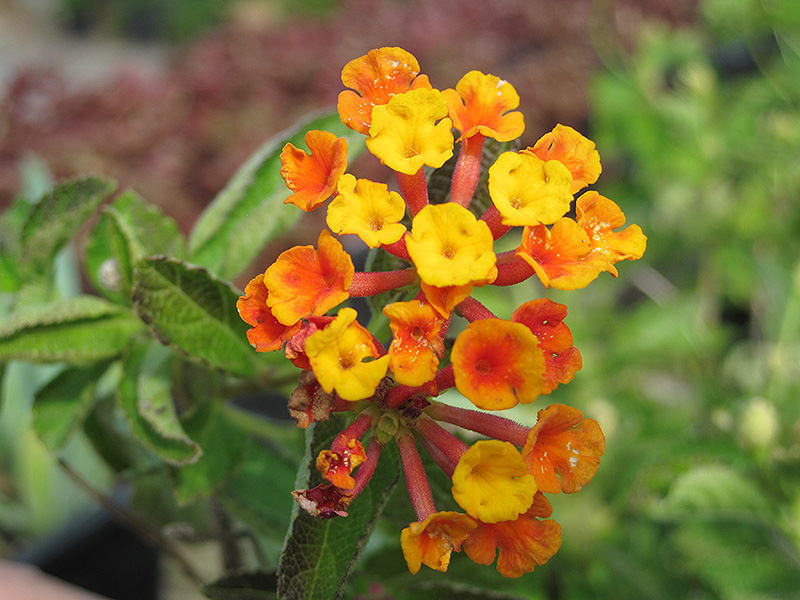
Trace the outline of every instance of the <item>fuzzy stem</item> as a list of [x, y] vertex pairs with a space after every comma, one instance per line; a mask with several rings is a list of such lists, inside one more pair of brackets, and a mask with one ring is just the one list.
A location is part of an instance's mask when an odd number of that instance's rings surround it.
[[453, 368], [451, 364], [437, 371], [434, 380], [440, 393], [445, 390], [455, 386], [455, 381]]
[[405, 475], [408, 492], [419, 521], [422, 521], [436, 512], [430, 487], [413, 435], [405, 434], [395, 439], [399, 449]]
[[491, 285], [500, 286], [508, 286], [517, 284], [531, 277], [535, 272], [532, 266], [522, 258], [515, 256], [501, 264], [500, 261], [502, 255], [498, 255], [498, 265], [497, 263], [498, 275]]
[[411, 259], [406, 246], [406, 236], [409, 234], [406, 232], [398, 241], [391, 244], [382, 245], [381, 248], [393, 255], [404, 260], [410, 261]]
[[331, 445], [331, 450], [339, 452], [341, 448], [346, 448], [350, 440], [354, 439], [359, 440], [374, 424], [374, 420], [373, 416], [367, 412], [362, 412], [356, 419], [335, 438]]
[[421, 168], [413, 175], [408, 175], [400, 172], [396, 172], [397, 181], [412, 217], [414, 216], [429, 203], [426, 177], [423, 169]]
[[471, 322], [484, 319], [493, 318], [497, 318], [494, 314], [485, 307], [482, 303], [470, 296], [458, 304], [456, 308], [461, 315], [466, 319]]
[[498, 440], [507, 441], [522, 448], [526, 443], [530, 428], [504, 417], [479, 411], [456, 407], [433, 401], [424, 413], [437, 420], [443, 421]]
[[455, 468], [462, 455], [468, 450], [468, 446], [460, 440], [440, 426], [431, 418], [423, 414], [417, 421], [417, 429], [421, 435], [429, 441], [432, 445], [436, 447], [441, 454], [441, 465], [438, 460], [437, 462], [448, 477], [452, 477]]
[[502, 215], [493, 203], [485, 212], [482, 216], [480, 220], [487, 223], [495, 241], [507, 233], [512, 229], [512, 226], [502, 224]]
[[353, 499], [364, 489], [374, 473], [377, 466], [380, 453], [382, 449], [382, 445], [374, 438], [367, 449], [365, 462], [360, 465], [354, 476], [355, 483], [353, 489], [348, 493]]
[[358, 297], [371, 296], [411, 284], [416, 281], [417, 275], [415, 269], [402, 269], [404, 270], [369, 272], [355, 272], [353, 278], [352, 282], [348, 290], [351, 297]]
[[466, 207], [470, 204], [478, 182], [481, 170], [481, 159], [485, 136], [479, 133], [465, 139], [462, 143], [460, 154], [453, 175], [451, 188], [450, 201]]

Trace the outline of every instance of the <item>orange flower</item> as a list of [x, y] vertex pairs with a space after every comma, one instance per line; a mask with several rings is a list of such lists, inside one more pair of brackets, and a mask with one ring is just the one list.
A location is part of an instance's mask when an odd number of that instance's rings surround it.
[[471, 71], [462, 77], [454, 89], [447, 89], [442, 92], [448, 103], [450, 116], [456, 129], [463, 133], [458, 141], [471, 137], [478, 133], [505, 143], [517, 138], [524, 132], [524, 119], [522, 113], [512, 110], [519, 106], [519, 97], [512, 85], [492, 75], [484, 74], [478, 71]]
[[[605, 450], [605, 438], [598, 423], [591, 419], [585, 419], [580, 410], [561, 404], [555, 404], [539, 411], [536, 425], [531, 429], [522, 453], [529, 470], [534, 476], [540, 491], [547, 493], [573, 493], [578, 491], [592, 479], [598, 467]], [[556, 475], [561, 477], [560, 483]]]
[[353, 279], [354, 267], [351, 259], [342, 246], [327, 230], [323, 230], [318, 238], [319, 251], [310, 246], [298, 246], [283, 252], [264, 274], [264, 281], [269, 292], [267, 303], [278, 322], [290, 325], [309, 315], [321, 315], [338, 305], [349, 297], [348, 289]]
[[304, 138], [310, 154], [288, 143], [284, 147], [280, 155], [281, 167], [281, 175], [289, 188], [294, 192], [284, 203], [293, 204], [307, 212], [314, 209], [335, 193], [338, 180], [344, 173], [347, 167], [347, 143], [345, 138], [338, 138], [331, 132], [312, 130], [307, 133]]
[[561, 526], [552, 519], [541, 520], [537, 517], [549, 517], [553, 510], [542, 493], [538, 492], [529, 510], [514, 520], [495, 523], [481, 523], [471, 532], [463, 543], [464, 552], [477, 564], [490, 565], [500, 550], [496, 569], [502, 576], [516, 578], [534, 570], [535, 566], [544, 564], [557, 552], [561, 544]]
[[457, 389], [478, 407], [487, 410], [500, 410], [514, 407], [518, 402], [531, 403], [540, 393], [544, 384], [544, 357], [534, 334], [522, 324], [498, 319], [483, 319], [472, 323], [459, 335], [453, 346], [451, 356]]
[[605, 270], [609, 271], [615, 278], [619, 273], [613, 264], [622, 260], [635, 260], [641, 258], [646, 248], [646, 238], [638, 225], [632, 225], [618, 232], [612, 231], [623, 226], [625, 222], [625, 216], [616, 203], [594, 191], [583, 193], [577, 200], [576, 207], [576, 214], [578, 222], [590, 236], [593, 253], [602, 256], [607, 262]]
[[395, 47], [385, 47], [372, 50], [366, 55], [350, 61], [343, 69], [341, 78], [344, 85], [356, 91], [347, 90], [340, 93], [338, 100], [338, 111], [343, 124], [367, 136], [372, 121], [371, 117], [373, 106], [386, 104], [395, 95], [413, 89], [432, 89], [427, 76], [419, 74], [420, 69], [417, 59], [405, 50]]
[[465, 285], [439, 287], [428, 285], [422, 280], [420, 286], [427, 300], [443, 318], [447, 318], [458, 304], [468, 297], [472, 291], [474, 285], [470, 283]]
[[444, 572], [448, 568], [452, 551], [460, 551], [462, 543], [469, 533], [477, 524], [472, 518], [467, 515], [449, 511], [445, 511], [432, 514], [422, 521], [412, 523], [401, 532], [401, 546], [410, 572], [415, 575], [423, 564], [433, 569]]
[[444, 353], [444, 344], [440, 334], [444, 320], [428, 302], [414, 300], [409, 302], [396, 302], [384, 307], [383, 312], [389, 318], [393, 339], [389, 349], [390, 367], [397, 381], [402, 384], [417, 387], [433, 379], [436, 373], [440, 358]]
[[276, 319], [267, 304], [268, 296], [268, 291], [263, 281], [265, 275], [259, 274], [248, 283], [245, 289], [245, 295], [239, 298], [236, 305], [240, 316], [244, 321], [253, 327], [247, 331], [247, 338], [251, 345], [259, 352], [273, 351], [278, 349], [300, 329], [300, 323], [285, 325]]
[[582, 360], [579, 350], [573, 346], [573, 337], [568, 327], [563, 321], [567, 314], [567, 307], [544, 298], [528, 302], [520, 306], [512, 315], [511, 321], [522, 323], [532, 331], [537, 338], [539, 347], [543, 352], [545, 360], [545, 383], [542, 393], [549, 394], [561, 383], [565, 384], [572, 380], [575, 372], [582, 368]]
[[530, 264], [545, 287], [567, 290], [583, 288], [596, 278], [607, 266], [608, 262], [601, 256], [592, 252], [592, 246], [588, 233], [571, 218], [562, 217], [549, 229], [543, 225], [524, 228], [522, 242], [515, 253]]
[[553, 130], [540, 138], [533, 147], [523, 151], [531, 153], [546, 161], [551, 160], [556, 160], [564, 164], [572, 174], [572, 194], [597, 181], [601, 172], [600, 158], [594, 143], [571, 127], [558, 124]]
[[321, 451], [316, 460], [316, 467], [323, 477], [339, 488], [351, 491], [356, 483], [351, 475], [352, 471], [366, 460], [366, 452], [358, 439], [351, 439], [343, 446], [341, 451], [327, 450]]

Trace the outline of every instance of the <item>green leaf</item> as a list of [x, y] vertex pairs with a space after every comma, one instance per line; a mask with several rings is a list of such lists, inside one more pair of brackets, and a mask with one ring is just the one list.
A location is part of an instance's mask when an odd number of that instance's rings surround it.
[[94, 286], [110, 299], [120, 302], [130, 303], [134, 267], [137, 261], [147, 256], [159, 254], [179, 257], [183, 250], [183, 238], [175, 221], [164, 215], [158, 207], [148, 203], [135, 192], [128, 190], [102, 211], [98, 222], [91, 233], [86, 250], [86, 271]]
[[55, 256], [77, 233], [80, 228], [109, 194], [115, 189], [116, 185], [113, 181], [96, 177], [89, 177], [82, 179], [68, 181], [57, 186], [35, 205], [23, 227], [21, 239], [22, 249], [22, 261], [28, 273], [34, 276], [42, 272], [47, 272]]
[[38, 436], [49, 450], [58, 450], [68, 442], [74, 432], [79, 429], [85, 419], [94, 406], [96, 389], [98, 381], [109, 365], [105, 361], [90, 366], [69, 368], [63, 371], [39, 391], [35, 395], [33, 409], [33, 426]]
[[276, 574], [258, 571], [254, 572], [228, 573], [215, 582], [204, 587], [202, 593], [212, 600], [275, 600], [277, 596], [275, 591], [277, 582]]
[[246, 456], [249, 445], [249, 439], [241, 429], [232, 423], [219, 409], [217, 405], [209, 402], [202, 406], [184, 422], [187, 433], [198, 442], [204, 452], [195, 463], [184, 465], [172, 471], [173, 486], [179, 503], [185, 504], [199, 497], [206, 497], [215, 492], [227, 482], [238, 470]]
[[[327, 600], [340, 597], [343, 585], [372, 532], [376, 520], [399, 478], [399, 470], [397, 456], [392, 445], [384, 449], [376, 471], [367, 486], [348, 508], [349, 516], [322, 520], [313, 517], [296, 506], [292, 525], [284, 550], [279, 570], [278, 590], [280, 598], [290, 600]], [[344, 427], [344, 422], [337, 417], [326, 422], [313, 424], [308, 435], [307, 471], [310, 475], [304, 484], [310, 488], [322, 482], [314, 466], [316, 457]]]
[[127, 346], [132, 335], [140, 329], [141, 324], [131, 312], [102, 299], [90, 296], [80, 296], [45, 304], [24, 305], [0, 323], [0, 361], [15, 359], [37, 362], [65, 362], [72, 365], [85, 365], [119, 355]]
[[135, 310], [162, 342], [183, 352], [189, 357], [219, 369], [243, 375], [251, 375], [255, 370], [257, 356], [247, 341], [246, 334], [248, 327], [239, 317], [236, 308], [238, 294], [229, 286], [205, 270], [168, 257], [152, 257], [140, 261], [134, 271], [134, 288], [133, 297]]
[[162, 460], [175, 465], [192, 463], [198, 460], [202, 451], [199, 445], [186, 434], [177, 416], [172, 395], [170, 374], [174, 355], [166, 348], [156, 343], [135, 347], [126, 359], [124, 366], [124, 374], [119, 384], [118, 393], [120, 404], [135, 436], [147, 447], [157, 454]]
[[288, 141], [298, 147], [304, 147], [303, 139], [306, 132], [313, 129], [326, 130], [348, 140], [348, 159], [352, 161], [364, 149], [364, 137], [343, 125], [334, 111], [311, 119], [267, 142], [251, 156], [199, 218], [190, 236], [190, 261], [209, 268], [223, 278], [232, 279], [243, 272], [258, 255], [266, 244], [282, 235], [303, 213], [294, 206], [284, 206], [284, 201], [290, 194], [281, 176], [280, 152]]

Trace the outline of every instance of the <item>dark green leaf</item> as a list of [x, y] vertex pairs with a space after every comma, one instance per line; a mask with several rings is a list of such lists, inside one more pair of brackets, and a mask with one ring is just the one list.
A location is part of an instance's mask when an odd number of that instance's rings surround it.
[[277, 598], [276, 591], [277, 579], [275, 573], [259, 572], [228, 573], [215, 582], [204, 587], [202, 593], [212, 600], [273, 600]]
[[174, 355], [166, 348], [154, 342], [150, 344], [134, 348], [125, 361], [124, 375], [119, 384], [118, 395], [121, 406], [135, 436], [163, 460], [171, 464], [187, 464], [198, 460], [202, 451], [199, 445], [186, 434], [177, 416], [172, 396], [170, 372]]
[[235, 425], [219, 410], [218, 405], [210, 402], [198, 407], [183, 423], [188, 434], [198, 442], [203, 451], [202, 456], [194, 463], [181, 466], [172, 472], [175, 492], [179, 501], [184, 504], [199, 497], [205, 497], [216, 491], [237, 472], [245, 458], [249, 444], [249, 439], [241, 429]]
[[64, 362], [74, 365], [83, 365], [119, 355], [127, 346], [132, 335], [142, 326], [131, 312], [99, 298], [86, 295], [45, 304], [24, 305], [0, 323], [0, 361], [15, 359], [37, 362]]
[[98, 381], [108, 366], [104, 361], [88, 367], [69, 368], [60, 373], [35, 395], [33, 410], [33, 427], [39, 437], [50, 451], [62, 448], [81, 425], [93, 406], [95, 399], [95, 391]]
[[280, 175], [280, 153], [287, 141], [301, 148], [305, 147], [303, 139], [307, 131], [316, 129], [329, 131], [347, 139], [349, 161], [361, 153], [364, 147], [364, 137], [343, 125], [335, 112], [318, 116], [295, 127], [263, 145], [239, 170], [197, 221], [190, 237], [190, 260], [209, 268], [223, 278], [232, 279], [243, 272], [258, 255], [266, 244], [282, 235], [303, 213], [294, 206], [284, 206], [284, 200], [291, 194]]
[[70, 181], [60, 184], [47, 194], [35, 205], [23, 227], [21, 239], [23, 264], [31, 275], [46, 272], [55, 256], [74, 236], [103, 200], [115, 189], [116, 185], [113, 181], [96, 177], [88, 177], [83, 179]]
[[[332, 599], [340, 596], [343, 585], [372, 532], [376, 520], [399, 478], [397, 456], [392, 445], [384, 449], [375, 473], [367, 486], [348, 508], [349, 516], [321, 520], [296, 507], [292, 526], [283, 553], [279, 570], [279, 597], [288, 600]], [[301, 485], [312, 487], [322, 482], [314, 466], [317, 453], [329, 446], [333, 438], [345, 426], [341, 419], [336, 418], [326, 422], [313, 424], [309, 429], [308, 438], [307, 471], [310, 475]]]
[[246, 375], [254, 373], [257, 356], [247, 341], [246, 332], [248, 326], [239, 318], [236, 306], [238, 295], [232, 288], [203, 269], [166, 257], [154, 257], [139, 261], [134, 272], [134, 309], [162, 342], [180, 350], [189, 357], [225, 371]]
[[137, 261], [147, 256], [159, 254], [179, 257], [182, 253], [183, 239], [176, 223], [170, 218], [164, 215], [158, 207], [148, 203], [133, 191], [126, 191], [103, 211], [98, 222], [92, 231], [86, 250], [86, 270], [94, 286], [108, 297], [117, 301], [130, 302], [134, 266]]

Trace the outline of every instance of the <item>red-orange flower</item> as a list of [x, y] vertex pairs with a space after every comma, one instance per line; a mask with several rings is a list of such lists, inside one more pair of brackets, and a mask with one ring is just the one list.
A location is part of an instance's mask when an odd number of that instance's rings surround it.
[[544, 298], [525, 303], [518, 308], [511, 317], [511, 321], [522, 323], [530, 329], [537, 337], [539, 347], [543, 352], [545, 360], [545, 382], [542, 393], [547, 394], [551, 392], [561, 383], [565, 384], [572, 380], [575, 372], [582, 368], [582, 360], [579, 350], [573, 346], [573, 337], [568, 327], [563, 321], [567, 314], [567, 307]]
[[338, 179], [344, 174], [347, 167], [347, 144], [345, 138], [338, 138], [331, 132], [312, 130], [307, 133], [304, 138], [310, 153], [297, 148], [290, 143], [285, 144], [280, 156], [281, 164], [281, 175], [289, 188], [294, 192], [284, 203], [293, 204], [307, 212], [317, 207], [336, 192]]
[[529, 510], [514, 520], [495, 523], [481, 523], [471, 532], [463, 543], [463, 549], [470, 559], [479, 564], [491, 565], [499, 551], [497, 569], [503, 576], [515, 578], [534, 570], [535, 566], [544, 564], [557, 552], [561, 544], [561, 526], [552, 519], [540, 520], [539, 517], [546, 518], [552, 514], [552, 508], [541, 492], [537, 492]]
[[352, 89], [341, 92], [338, 99], [338, 109], [341, 120], [347, 126], [367, 136], [372, 121], [371, 117], [373, 106], [386, 104], [394, 95], [421, 88], [432, 89], [427, 76], [419, 74], [419, 64], [415, 57], [405, 50], [394, 46], [371, 50], [368, 54], [351, 61], [344, 67], [341, 78], [344, 85]]
[[245, 322], [253, 327], [246, 332], [249, 343], [259, 352], [264, 352], [277, 350], [301, 328], [299, 323], [284, 325], [275, 318], [267, 303], [268, 297], [268, 291], [263, 281], [265, 275], [259, 274], [248, 283], [245, 289], [245, 295], [239, 298], [236, 305], [240, 316]]
[[597, 181], [601, 172], [601, 165], [599, 155], [595, 148], [595, 144], [571, 127], [558, 124], [553, 130], [540, 138], [533, 147], [523, 151], [531, 153], [546, 161], [551, 160], [557, 160], [566, 166], [573, 176], [572, 187], [572, 194]]
[[462, 133], [460, 140], [468, 138], [478, 133], [502, 142], [510, 141], [519, 137], [524, 132], [524, 119], [522, 113], [513, 110], [519, 106], [519, 97], [512, 85], [494, 76], [471, 70], [458, 83], [455, 89], [447, 89], [442, 92], [448, 103], [450, 116], [456, 129]]
[[408, 302], [395, 302], [384, 307], [383, 312], [389, 318], [393, 339], [389, 349], [390, 367], [397, 381], [402, 384], [417, 387], [433, 379], [436, 373], [440, 359], [444, 353], [444, 344], [440, 333], [444, 320], [430, 303], [419, 300], [415, 300]]
[[[598, 467], [605, 450], [605, 438], [598, 423], [591, 419], [585, 419], [580, 410], [561, 404], [555, 404], [539, 411], [536, 425], [531, 429], [522, 453], [529, 470], [535, 477], [539, 490], [546, 493], [573, 493], [578, 491], [592, 479]], [[558, 474], [561, 478], [559, 483]]]
[[366, 460], [366, 452], [358, 439], [350, 439], [347, 443], [340, 444], [339, 452], [333, 449], [321, 451], [316, 460], [316, 466], [321, 475], [335, 486], [345, 490], [350, 490], [355, 486], [355, 481], [351, 475], [352, 471]]
[[448, 568], [452, 551], [460, 551], [462, 543], [472, 529], [476, 528], [477, 522], [467, 515], [448, 511], [433, 513], [422, 521], [413, 522], [401, 532], [401, 546], [410, 572], [415, 575], [423, 564], [433, 569], [444, 572]]
[[292, 324], [309, 315], [321, 315], [338, 305], [349, 297], [348, 289], [353, 280], [354, 268], [351, 258], [344, 250], [340, 242], [331, 236], [327, 230], [323, 230], [318, 238], [318, 251], [311, 246], [298, 246], [283, 252], [264, 274], [264, 282], [269, 292], [267, 303], [277, 320], [285, 324]]
[[500, 410], [514, 407], [518, 402], [531, 403], [540, 393], [544, 384], [544, 357], [534, 334], [522, 324], [498, 319], [483, 319], [469, 324], [455, 341], [451, 355], [457, 390], [480, 408], [488, 410]]

